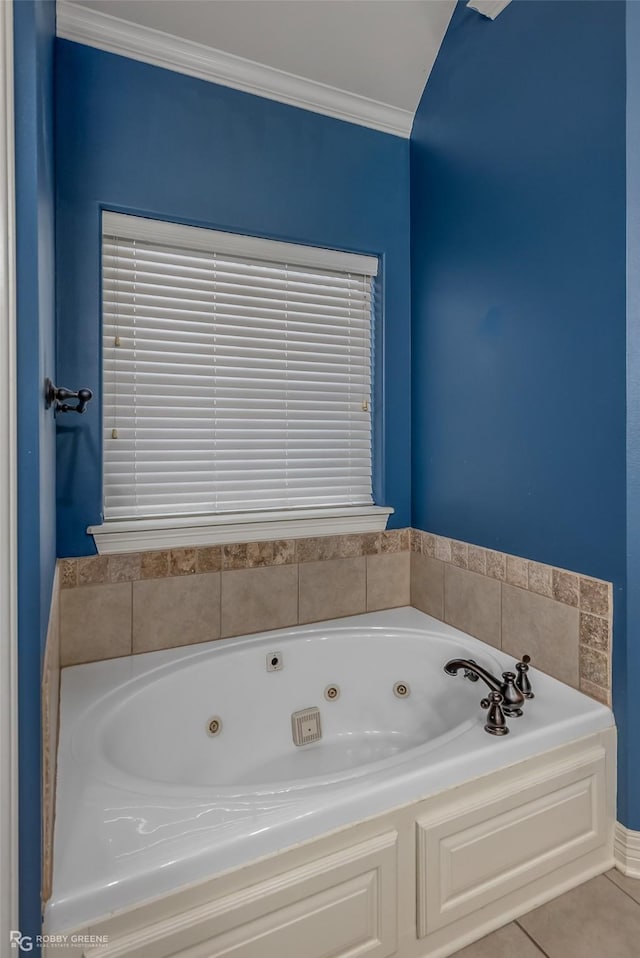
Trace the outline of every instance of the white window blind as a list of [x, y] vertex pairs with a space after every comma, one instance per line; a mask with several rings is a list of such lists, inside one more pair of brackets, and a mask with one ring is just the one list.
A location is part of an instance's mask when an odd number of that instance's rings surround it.
[[371, 300], [376, 258], [291, 245], [116, 214], [103, 213], [103, 335], [104, 497], [105, 519], [189, 516], [371, 504]]

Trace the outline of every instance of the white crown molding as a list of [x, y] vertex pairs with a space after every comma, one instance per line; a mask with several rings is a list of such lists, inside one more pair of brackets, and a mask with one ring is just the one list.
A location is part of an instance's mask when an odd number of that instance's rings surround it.
[[614, 847], [615, 867], [628, 877], [635, 878], [640, 878], [640, 832], [628, 829], [618, 822], [615, 827]]
[[467, 6], [484, 16], [494, 21], [500, 13], [507, 7], [512, 0], [469, 0]]
[[218, 84], [405, 138], [410, 136], [413, 119], [412, 112], [292, 74], [188, 40], [174, 36], [62, 0], [57, 0], [57, 36]]

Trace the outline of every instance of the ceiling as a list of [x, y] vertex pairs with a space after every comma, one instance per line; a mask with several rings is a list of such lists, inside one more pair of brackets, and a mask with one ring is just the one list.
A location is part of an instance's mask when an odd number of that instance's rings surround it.
[[455, 0], [80, 0], [65, 0], [65, 6], [81, 7], [184, 40], [194, 42], [255, 63], [384, 104], [414, 114], [455, 6]]

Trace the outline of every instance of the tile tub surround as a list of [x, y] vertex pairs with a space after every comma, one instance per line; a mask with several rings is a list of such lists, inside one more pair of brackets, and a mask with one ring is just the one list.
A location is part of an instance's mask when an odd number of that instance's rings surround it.
[[412, 528], [374, 533], [231, 544], [218, 546], [60, 560], [60, 664], [64, 666], [125, 655], [410, 604], [514, 655], [530, 652], [538, 667], [608, 705], [610, 701], [612, 596], [610, 583]]
[[216, 546], [59, 560], [60, 602], [60, 666], [66, 666], [232, 636], [410, 604], [410, 529], [382, 532], [231, 544]]
[[411, 605], [445, 621], [519, 658], [528, 652], [537, 667], [607, 705], [611, 703], [611, 645], [613, 604], [611, 583], [426, 532], [411, 529]]

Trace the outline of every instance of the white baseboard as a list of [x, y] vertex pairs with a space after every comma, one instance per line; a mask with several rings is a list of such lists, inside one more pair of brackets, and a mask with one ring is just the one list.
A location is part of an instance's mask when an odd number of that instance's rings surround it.
[[618, 822], [615, 829], [614, 852], [616, 868], [629, 877], [640, 879], [640, 831], [629, 830]]

